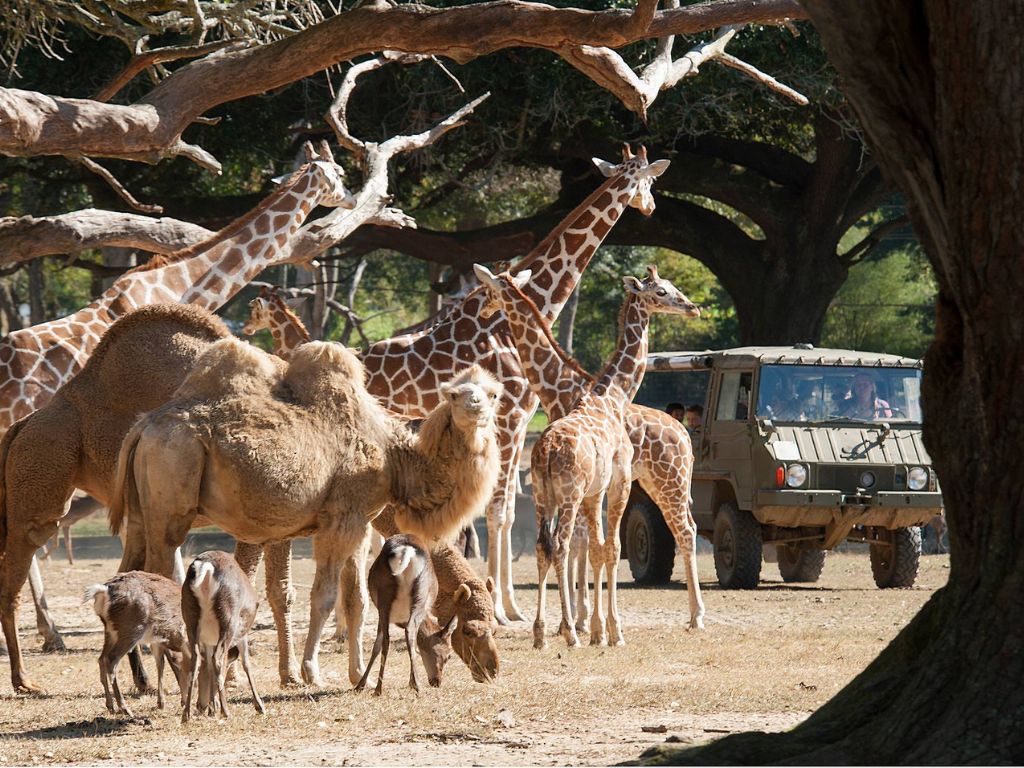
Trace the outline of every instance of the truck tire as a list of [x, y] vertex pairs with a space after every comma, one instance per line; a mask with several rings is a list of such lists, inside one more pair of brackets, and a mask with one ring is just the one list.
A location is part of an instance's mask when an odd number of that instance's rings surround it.
[[869, 549], [872, 572], [877, 588], [909, 588], [914, 585], [918, 572], [922, 547], [921, 529], [916, 527], [885, 531], [892, 546], [872, 545]]
[[660, 511], [652, 501], [645, 501], [633, 505], [629, 510], [626, 527], [625, 546], [630, 570], [635, 582], [643, 585], [666, 584], [670, 582], [674, 565], [675, 549], [674, 539]]
[[753, 589], [758, 586], [762, 560], [762, 536], [760, 526], [749, 512], [739, 510], [733, 502], [726, 502], [719, 506], [716, 516], [713, 536], [715, 568], [719, 583], [725, 589]]
[[826, 551], [822, 550], [799, 549], [793, 545], [777, 544], [776, 548], [778, 556], [778, 566], [780, 574], [786, 583], [803, 582], [813, 583], [818, 581], [822, 572], [826, 556]]

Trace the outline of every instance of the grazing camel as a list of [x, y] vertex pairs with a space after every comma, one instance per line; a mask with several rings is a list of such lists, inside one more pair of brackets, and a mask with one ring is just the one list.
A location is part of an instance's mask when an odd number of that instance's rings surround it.
[[[474, 365], [443, 386], [443, 402], [430, 413], [415, 434], [388, 413], [366, 390], [364, 366], [349, 350], [335, 343], [310, 342], [296, 349], [289, 364], [232, 338], [215, 343], [197, 362], [170, 402], [139, 420], [122, 444], [111, 504], [111, 526], [116, 529], [127, 520], [127, 539], [121, 569], [171, 573], [174, 553], [199, 513], [242, 541], [257, 544], [314, 534], [314, 557], [317, 563], [302, 671], [307, 683], [321, 685], [318, 658], [321, 630], [335, 602], [342, 565], [369, 536], [369, 523], [388, 503], [395, 506], [398, 527], [432, 544], [449, 540], [470, 518], [482, 512], [496, 482], [500, 466], [494, 415], [501, 388], [493, 376]], [[361, 653], [349, 653], [349, 677], [354, 684], [363, 676]]]
[[[188, 305], [152, 305], [130, 313], [111, 327], [81, 372], [59, 390], [50, 402], [13, 426], [0, 441], [0, 616], [9, 651], [12, 685], [18, 693], [41, 692], [24, 669], [15, 619], [18, 603], [36, 549], [55, 533], [74, 489], [81, 488], [106, 504], [109, 500], [120, 443], [140, 415], [167, 403], [201, 354], [214, 342], [231, 334], [220, 319], [204, 309]], [[494, 614], [487, 587], [449, 547], [438, 547], [432, 554], [439, 583], [438, 614], [446, 620], [457, 613], [459, 620], [452, 646], [477, 680], [492, 679], [498, 668], [497, 648], [490, 629]], [[292, 655], [290, 635], [281, 636], [282, 617], [290, 600], [288, 575], [268, 576], [268, 597], [278, 628], [282, 676]], [[390, 510], [372, 522], [385, 537], [400, 532]], [[362, 616], [358, 588], [348, 590], [354, 601], [345, 614]], [[453, 597], [464, 583], [469, 587], [471, 597], [454, 603]]]

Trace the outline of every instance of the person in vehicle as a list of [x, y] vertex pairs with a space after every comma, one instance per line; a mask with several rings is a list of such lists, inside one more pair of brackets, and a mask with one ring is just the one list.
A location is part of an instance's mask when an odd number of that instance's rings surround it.
[[691, 433], [700, 430], [702, 426], [703, 406], [695, 404], [685, 408], [685, 417], [683, 421], [686, 427]]
[[685, 421], [685, 414], [687, 410], [683, 404], [679, 402], [669, 402], [665, 408], [665, 412], [673, 418], [681, 422]]
[[893, 414], [890, 404], [886, 401], [878, 397], [876, 381], [867, 373], [861, 371], [854, 376], [847, 399], [843, 403], [839, 412], [840, 416], [859, 419], [891, 418]]

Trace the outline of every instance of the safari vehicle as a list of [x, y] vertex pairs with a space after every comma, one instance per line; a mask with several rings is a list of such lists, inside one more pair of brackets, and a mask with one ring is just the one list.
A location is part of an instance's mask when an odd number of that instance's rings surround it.
[[[750, 347], [708, 352], [652, 354], [638, 402], [660, 408], [669, 401], [704, 402], [703, 425], [692, 432], [695, 459], [692, 485], [693, 513], [699, 533], [712, 541], [718, 582], [726, 589], [749, 589], [758, 586], [763, 560], [776, 560], [785, 582], [818, 581], [827, 552], [845, 540], [867, 542], [875, 584], [881, 588], [913, 586], [921, 552], [921, 526], [942, 510], [943, 503], [937, 479], [922, 442], [920, 393], [921, 361], [890, 355], [796, 345], [792, 347]], [[623, 549], [637, 582], [667, 581], [672, 571], [674, 552], [672, 537], [654, 503], [635, 483], [623, 524]]]

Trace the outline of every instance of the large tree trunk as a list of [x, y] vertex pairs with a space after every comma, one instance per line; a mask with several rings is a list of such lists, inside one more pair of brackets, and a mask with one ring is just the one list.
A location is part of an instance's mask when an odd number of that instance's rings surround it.
[[844, 0], [806, 3], [886, 174], [907, 193], [912, 221], [932, 261], [939, 283], [936, 336], [926, 358], [924, 375], [925, 439], [941, 478], [950, 529], [951, 565], [949, 582], [867, 670], [803, 724], [787, 734], [745, 734], [723, 739], [706, 748], [651, 756], [657, 762], [966, 763], [1024, 763], [1024, 484], [1024, 323], [1018, 306], [1024, 291], [1024, 179], [1024, 103], [1021, 86], [1024, 69], [1024, 7], [987, 0], [903, 3], [883, 0]]

